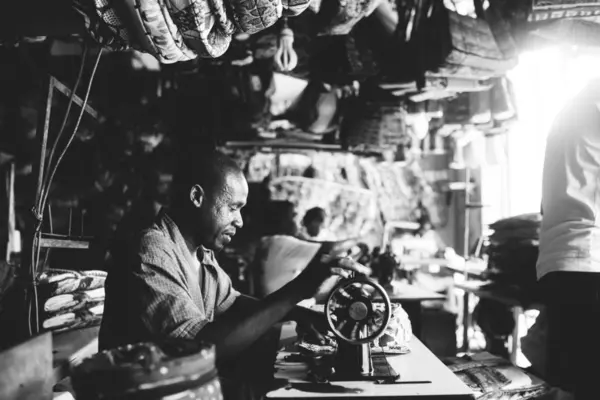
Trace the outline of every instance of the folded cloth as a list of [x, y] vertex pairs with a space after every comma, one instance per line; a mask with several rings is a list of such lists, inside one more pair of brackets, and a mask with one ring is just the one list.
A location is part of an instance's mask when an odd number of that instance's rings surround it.
[[59, 313], [64, 314], [69, 312], [73, 312], [84, 307], [85, 305], [85, 296], [82, 294], [66, 294], [52, 297], [45, 302], [44, 307], [44, 311], [49, 314], [57, 314]]
[[47, 284], [52, 283], [59, 282], [66, 279], [71, 279], [76, 278], [80, 276], [78, 272], [70, 270], [56, 269], [48, 269], [39, 275], [39, 280], [40, 284]]
[[42, 292], [42, 296], [48, 298], [57, 295], [71, 293], [86, 290], [96, 289], [104, 286], [107, 273], [103, 271], [72, 271], [64, 270], [50, 269], [40, 274], [39, 285]]
[[62, 314], [53, 316], [44, 320], [42, 325], [44, 329], [57, 332], [97, 325], [101, 322], [103, 313], [103, 303], [99, 303], [88, 309], [86, 308], [73, 312], [64, 313]]
[[84, 307], [88, 303], [97, 303], [104, 300], [105, 296], [105, 291], [103, 287], [97, 289], [78, 292], [70, 294], [66, 294], [50, 297], [44, 304], [44, 311], [49, 314], [68, 311], [74, 311]]
[[378, 339], [371, 343], [372, 347], [389, 348], [403, 347], [408, 348], [413, 335], [412, 332], [412, 326], [408, 315], [401, 305], [396, 303], [392, 303], [392, 316], [383, 334]]
[[66, 313], [59, 315], [46, 319], [43, 323], [43, 329], [55, 329], [64, 327], [69, 326], [73, 324], [77, 321], [77, 317], [75, 313], [71, 312], [72, 313]]

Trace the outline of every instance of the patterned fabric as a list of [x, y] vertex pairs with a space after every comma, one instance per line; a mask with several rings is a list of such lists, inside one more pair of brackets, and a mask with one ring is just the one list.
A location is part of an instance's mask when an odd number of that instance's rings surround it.
[[112, 5], [114, 0], [73, 0], [73, 7], [83, 18], [86, 29], [91, 39], [106, 48], [117, 51], [121, 51], [130, 48], [131, 38], [128, 30], [116, 14]]
[[44, 330], [50, 330], [54, 332], [58, 332], [98, 325], [102, 321], [103, 308], [103, 304], [99, 304], [71, 312], [67, 312], [59, 314], [44, 320], [42, 326]]
[[226, 13], [223, 2], [219, 0], [165, 0], [167, 9], [168, 9], [174, 23], [178, 27], [185, 42], [197, 52], [200, 57], [211, 57], [215, 58], [221, 56], [229, 47], [235, 28]]
[[132, 48], [151, 54], [161, 62], [167, 64], [194, 59], [198, 56], [216, 58], [221, 56], [227, 51], [236, 30], [249, 34], [255, 33], [274, 25], [285, 10], [286, 16], [295, 16], [303, 12], [310, 4], [310, 0], [228, 0], [227, 4], [222, 0], [121, 0], [73, 0], [74, 8], [82, 15], [87, 30], [91, 38], [102, 46], [117, 51]]
[[90, 303], [98, 303], [103, 301], [105, 297], [105, 292], [104, 287], [92, 290], [85, 291], [69, 294], [63, 294], [49, 298], [44, 304], [43, 310], [47, 313], [56, 313], [62, 311], [72, 311], [83, 307]]
[[275, 24], [282, 15], [283, 7], [281, 0], [231, 0], [230, 5], [233, 10], [232, 16], [236, 24], [241, 31], [248, 34], [253, 34], [265, 29]]
[[157, 52], [152, 54], [161, 62], [166, 63], [172, 63], [180, 61], [188, 61], [196, 57], [183, 41], [181, 35], [173, 35], [174, 31], [179, 33], [169, 16], [170, 27], [165, 15], [169, 15], [168, 11], [162, 12], [165, 7], [164, 3], [155, 0], [148, 0], [144, 1], [138, 0], [129, 0], [133, 6], [134, 14], [133, 18], [139, 18], [145, 35], [153, 44], [153, 48]]
[[42, 297], [47, 299], [58, 295], [67, 294], [87, 290], [91, 290], [104, 287], [106, 276], [106, 272], [102, 271], [77, 271], [57, 269], [48, 269], [40, 274], [38, 283]]
[[306, 10], [310, 6], [311, 2], [310, 0], [282, 0], [283, 10], [284, 8], [283, 15], [291, 17], [296, 16], [300, 14]]
[[197, 255], [200, 262], [200, 271], [195, 271], [193, 256], [190, 252], [178, 228], [165, 212], [161, 211], [152, 227], [142, 233], [138, 243], [131, 248], [131, 254], [122, 267], [109, 272], [106, 288], [105, 312], [99, 339], [101, 348], [112, 348], [125, 344], [151, 340], [157, 337], [194, 338], [202, 328], [228, 309], [232, 305], [239, 294], [232, 286], [230, 278], [219, 266], [212, 252], [201, 247]]

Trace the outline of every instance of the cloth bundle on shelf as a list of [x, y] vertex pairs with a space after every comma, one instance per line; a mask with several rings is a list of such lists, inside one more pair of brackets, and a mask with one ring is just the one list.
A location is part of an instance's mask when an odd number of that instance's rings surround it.
[[498, 125], [516, 118], [516, 104], [513, 91], [509, 80], [503, 77], [492, 79], [493, 85], [491, 89], [483, 91], [462, 93], [451, 99], [446, 101], [445, 114], [445, 124], [472, 125]]
[[360, 95], [350, 101], [340, 128], [340, 136], [344, 147], [356, 151], [373, 151], [377, 152], [397, 148], [397, 146], [410, 144], [410, 138], [407, 132], [405, 101], [380, 89], [369, 90], [361, 89]]
[[535, 22], [555, 20], [574, 19], [580, 19], [595, 22], [600, 22], [600, 1], [594, 0], [577, 1], [571, 0], [533, 0], [532, 9], [528, 17], [528, 21]]
[[[447, 9], [444, 2], [429, 0], [416, 0], [409, 2], [397, 2], [400, 20], [395, 35], [395, 44], [402, 57], [395, 57], [389, 65], [389, 69], [385, 71], [386, 81], [393, 82], [416, 82], [416, 88], [410, 87], [405, 90], [421, 92], [420, 97], [410, 98], [415, 101], [445, 98], [444, 93], [485, 90], [485, 80], [503, 75], [517, 64], [517, 47], [512, 35], [511, 27], [502, 17], [497, 9], [491, 7], [482, 15], [476, 18]], [[460, 87], [441, 87], [437, 82], [441, 79]], [[411, 59], [415, 61], [407, 64], [405, 59]]]
[[524, 289], [532, 288], [537, 283], [536, 270], [536, 264], [539, 251], [539, 235], [541, 216], [535, 213], [521, 215], [497, 221], [489, 226], [494, 232], [489, 238], [490, 242], [488, 250], [489, 262], [487, 274], [494, 282], [517, 286]]
[[132, 48], [151, 54], [161, 62], [167, 64], [191, 60], [199, 57], [218, 58], [226, 52], [236, 32], [254, 34], [275, 24], [283, 15], [294, 16], [303, 12], [309, 6], [310, 0], [125, 0], [121, 2], [110, 0], [75, 0], [75, 9], [82, 15], [87, 29], [92, 39], [107, 48], [118, 51]]
[[42, 329], [56, 332], [98, 325], [101, 321], [103, 313], [105, 294], [104, 287], [107, 273], [103, 271], [76, 271], [56, 269], [48, 269], [39, 276], [40, 307], [42, 314]]

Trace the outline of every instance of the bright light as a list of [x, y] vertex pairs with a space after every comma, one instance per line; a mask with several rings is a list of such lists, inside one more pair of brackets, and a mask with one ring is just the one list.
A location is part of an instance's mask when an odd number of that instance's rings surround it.
[[582, 89], [592, 79], [600, 76], [600, 54], [596, 52], [586, 52], [569, 48], [560, 48], [556, 47], [525, 53], [520, 56], [518, 66], [507, 75], [514, 85], [519, 120], [509, 134], [507, 147], [509, 176], [509, 202], [508, 209], [509, 215], [517, 215], [522, 213], [539, 212], [541, 201], [541, 181], [546, 137], [554, 118], [570, 99]]

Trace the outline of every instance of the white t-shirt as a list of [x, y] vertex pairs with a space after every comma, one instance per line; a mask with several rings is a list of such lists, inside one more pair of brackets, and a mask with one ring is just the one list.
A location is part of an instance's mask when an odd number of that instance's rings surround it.
[[555, 121], [547, 140], [542, 187], [542, 209], [543, 215], [540, 234], [540, 252], [537, 265], [537, 273], [538, 279], [550, 272], [557, 271], [591, 272], [600, 273], [600, 83], [596, 82], [570, 103], [559, 115]]
[[316, 236], [311, 236], [308, 232], [305, 227], [302, 227], [298, 235], [300, 239], [318, 242], [330, 241], [334, 241], [334, 237], [333, 235], [329, 230], [325, 229], [321, 229], [318, 235]]

